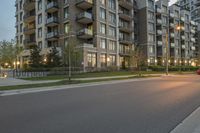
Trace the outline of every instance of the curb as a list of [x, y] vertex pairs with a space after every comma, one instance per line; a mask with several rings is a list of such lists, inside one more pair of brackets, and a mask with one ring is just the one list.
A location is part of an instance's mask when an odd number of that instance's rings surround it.
[[169, 133], [200, 133], [200, 107], [197, 109], [184, 120], [173, 130]]

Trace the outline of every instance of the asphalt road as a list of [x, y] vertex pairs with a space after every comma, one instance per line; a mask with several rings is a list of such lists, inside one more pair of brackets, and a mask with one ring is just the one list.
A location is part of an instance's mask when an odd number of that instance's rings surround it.
[[168, 133], [178, 125], [183, 120], [196, 109], [200, 106], [200, 76], [196, 76], [169, 77], [164, 77], [160, 79], [154, 79], [150, 80], [125, 83], [120, 83], [70, 89], [66, 90], [62, 90], [29, 94], [0, 97], [0, 133]]

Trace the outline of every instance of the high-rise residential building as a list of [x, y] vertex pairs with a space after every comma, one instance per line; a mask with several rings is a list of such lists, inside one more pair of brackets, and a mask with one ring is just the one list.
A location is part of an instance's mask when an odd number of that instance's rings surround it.
[[199, 53], [200, 56], [200, 0], [179, 0], [178, 2], [182, 10], [183, 9], [190, 11], [190, 16], [192, 21], [196, 22], [198, 25], [198, 34], [196, 36], [198, 40], [197, 42]]
[[[148, 65], [164, 65], [166, 61], [166, 53], [169, 53], [170, 64], [175, 65], [179, 62], [186, 62], [183, 64], [188, 65], [195, 54], [196, 48], [193, 42], [197, 40], [193, 37], [196, 32], [196, 26], [194, 22], [190, 20], [190, 12], [187, 10], [181, 10], [177, 4], [168, 7], [168, 0], [160, 0], [156, 2], [153, 0], [61, 0], [16, 0], [16, 38], [17, 42], [24, 50], [20, 57], [21, 64], [29, 63], [30, 51], [33, 45], [37, 45], [41, 50], [41, 54], [45, 60], [47, 53], [50, 53], [52, 47], [56, 47], [61, 55], [63, 64], [67, 63], [67, 59], [65, 59], [65, 50], [69, 43], [76, 44], [76, 49], [83, 55], [78, 59], [76, 61], [76, 67], [81, 67], [85, 70], [90, 69], [103, 69], [107, 67], [126, 68], [130, 67], [130, 51], [134, 49], [134, 46], [141, 46], [146, 57], [146, 61]], [[175, 27], [182, 25], [182, 30], [177, 31]], [[169, 34], [168, 43], [165, 42]], [[73, 37], [73, 42], [71, 41]]]
[[141, 46], [148, 61], [148, 64], [151, 65], [156, 65], [155, 60], [157, 60], [157, 56], [156, 51], [157, 51], [156, 46], [156, 33], [155, 16], [155, 0], [137, 0], [138, 12], [138, 25], [137, 23], [138, 29], [138, 45]]
[[[169, 33], [169, 11], [168, 0], [160, 0], [156, 2], [156, 28], [157, 36], [156, 34], [157, 46], [157, 59], [158, 65], [164, 65], [167, 59], [167, 55], [169, 58], [170, 54], [170, 46], [174, 45], [172, 41], [170, 44], [168, 36], [169, 37], [172, 38], [170, 39], [174, 38], [174, 34], [173, 32]], [[168, 42], [165, 40], [168, 39]]]
[[[83, 55], [80, 63], [85, 68], [103, 68], [109, 66], [115, 66], [124, 68], [129, 66], [129, 57], [128, 52], [133, 48], [134, 42], [134, 12], [133, 8], [134, 4], [133, 0], [100, 0], [96, 1], [90, 0], [42, 0], [35, 1], [29, 0], [16, 0], [16, 16], [17, 22], [16, 26], [17, 32], [17, 42], [26, 49], [24, 51], [21, 58], [22, 61], [28, 60], [28, 57], [30, 54], [29, 50], [31, 45], [38, 45], [42, 50], [42, 54], [45, 59], [45, 54], [49, 51], [52, 46], [56, 46], [59, 50], [62, 56], [63, 49], [68, 43], [69, 38], [74, 37], [78, 45], [81, 50]], [[71, 32], [69, 34], [69, 28]]]

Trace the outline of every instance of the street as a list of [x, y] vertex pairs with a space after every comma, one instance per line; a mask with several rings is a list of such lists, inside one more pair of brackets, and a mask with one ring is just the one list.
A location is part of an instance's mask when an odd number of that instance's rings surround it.
[[0, 97], [0, 133], [168, 133], [172, 130], [196, 109], [200, 106], [200, 76], [194, 75], [185, 75], [181, 76], [173, 76], [157, 78], [150, 80], [109, 84], [86, 87], [75, 88], [64, 90], [41, 92], [29, 94]]

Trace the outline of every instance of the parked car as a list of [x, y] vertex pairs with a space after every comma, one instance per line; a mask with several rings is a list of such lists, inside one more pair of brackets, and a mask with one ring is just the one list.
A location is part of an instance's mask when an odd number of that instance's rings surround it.
[[200, 69], [198, 69], [197, 72], [198, 75], [200, 75]]

